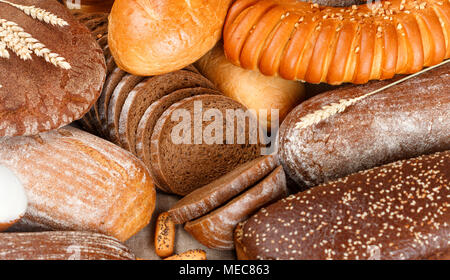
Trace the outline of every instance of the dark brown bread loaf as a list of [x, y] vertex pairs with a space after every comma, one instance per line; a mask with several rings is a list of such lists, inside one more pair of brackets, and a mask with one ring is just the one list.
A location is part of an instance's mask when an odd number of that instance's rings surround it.
[[349, 107], [344, 111], [321, 121], [308, 127], [299, 127], [301, 121], [306, 115], [313, 114], [321, 117], [326, 116], [329, 109], [319, 110], [330, 103], [332, 108], [343, 104], [342, 100], [346, 100], [361, 96], [380, 88], [393, 81], [374, 82], [361, 86], [353, 86], [341, 88], [311, 98], [294, 109], [287, 117], [280, 128], [280, 159], [287, 174], [303, 186], [312, 186], [362, 170], [399, 160], [450, 149], [450, 62], [442, 66], [371, 96]]
[[[105, 61], [100, 48], [87, 28], [78, 22], [65, 7], [55, 1], [33, 0], [13, 0], [0, 3], [0, 29], [2, 33], [8, 35], [0, 37], [0, 136], [34, 135], [40, 132], [58, 128], [82, 117], [90, 108], [98, 97], [105, 79]], [[41, 14], [46, 11], [45, 17], [33, 16], [38, 10]], [[32, 8], [24, 6], [36, 6]]]
[[81, 232], [39, 232], [34, 233], [0, 233], [0, 260], [135, 260], [136, 258], [132, 252], [115, 238], [100, 234]]
[[354, 174], [291, 196], [261, 210], [242, 225], [238, 227], [235, 233], [238, 257], [242, 259], [423, 259], [448, 254], [450, 247], [450, 214], [449, 210], [450, 184], [450, 151], [434, 154], [397, 162]]
[[[136, 154], [147, 166], [151, 166], [152, 162], [150, 158], [150, 150], [151, 148], [150, 143], [153, 130], [160, 116], [173, 104], [185, 98], [197, 95], [206, 94], [221, 94], [217, 90], [199, 87], [195, 88], [188, 88], [175, 91], [167, 95], [152, 103], [146, 110], [139, 122], [136, 134]], [[166, 192], [170, 192], [170, 190], [166, 189], [162, 186], [157, 185], [157, 187]], [[149, 169], [150, 173], [152, 169]]]
[[193, 221], [187, 222], [184, 228], [201, 243], [206, 246], [213, 249], [230, 250], [234, 249], [233, 235], [233, 231], [237, 224], [245, 220], [261, 207], [285, 197], [287, 193], [286, 181], [285, 174], [281, 166], [279, 166], [258, 184], [229, 202], [225, 205], [202, 217]]
[[[231, 171], [239, 165], [255, 158], [261, 153], [259, 144], [250, 144], [249, 127], [248, 122], [244, 123], [230, 120], [234, 125], [234, 130], [227, 133], [233, 136], [233, 144], [227, 144], [226, 137], [226, 110], [241, 110], [245, 112], [246, 108], [241, 104], [229, 98], [218, 95], [201, 95], [188, 98], [174, 104], [165, 111], [156, 124], [151, 140], [151, 157], [152, 163], [151, 167], [157, 185], [162, 185], [176, 194], [185, 195], [196, 189], [209, 183]], [[211, 109], [218, 110], [223, 118], [216, 121], [203, 121], [203, 115], [199, 114], [194, 115], [195, 109], [201, 107], [203, 114]], [[200, 118], [196, 125], [204, 128], [214, 126], [217, 130], [211, 129], [210, 133], [206, 132], [202, 137], [193, 131], [195, 127], [194, 121]], [[245, 131], [243, 144], [238, 143], [238, 131]], [[177, 113], [188, 113], [190, 120], [184, 119], [182, 115], [176, 122]], [[207, 139], [210, 134], [219, 133], [223, 128], [223, 135], [217, 134], [220, 139], [211, 137]]]
[[124, 103], [120, 114], [120, 118], [117, 124], [121, 146], [135, 154], [136, 154], [136, 134], [139, 122], [144, 114], [147, 108], [154, 102], [166, 95], [180, 89], [187, 88], [200, 87], [214, 89], [215, 87], [211, 82], [201, 75], [190, 71], [180, 70], [175, 72], [149, 78], [137, 86], [128, 95]]
[[168, 212], [171, 218], [175, 223], [180, 224], [184, 223], [199, 217], [219, 207], [246, 189], [254, 185], [268, 174], [275, 169], [278, 164], [278, 159], [276, 155], [268, 155], [256, 159], [243, 164], [232, 171], [207, 185], [192, 192], [177, 202]]

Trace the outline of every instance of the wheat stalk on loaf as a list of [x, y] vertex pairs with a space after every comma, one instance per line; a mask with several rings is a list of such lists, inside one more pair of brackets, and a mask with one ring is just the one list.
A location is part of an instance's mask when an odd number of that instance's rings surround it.
[[[44, 58], [48, 62], [56, 66], [66, 70], [71, 68], [70, 64], [65, 59], [65, 58], [56, 53], [54, 53], [38, 40], [34, 38], [21, 27], [17, 23], [0, 18], [0, 58], [9, 59], [10, 55], [8, 49], [12, 51], [20, 58], [24, 60], [32, 59], [31, 55], [34, 53], [36, 56]], [[35, 19], [54, 25], [63, 26], [68, 25], [67, 22], [44, 10], [33, 6], [25, 6], [12, 3], [4, 0], [0, 0], [0, 3], [4, 3], [15, 7], [21, 10], [28, 15]]]
[[358, 97], [350, 99], [343, 99], [336, 103], [332, 103], [328, 105], [324, 106], [320, 109], [303, 117], [296, 125], [296, 129], [303, 129], [317, 124], [335, 115], [343, 112], [349, 107], [359, 102], [360, 101], [378, 93], [386, 89], [401, 83], [433, 69], [441, 66], [449, 62], [450, 62], [450, 59], [434, 66], [426, 68], [421, 71], [396, 81], [374, 91], [370, 92]]

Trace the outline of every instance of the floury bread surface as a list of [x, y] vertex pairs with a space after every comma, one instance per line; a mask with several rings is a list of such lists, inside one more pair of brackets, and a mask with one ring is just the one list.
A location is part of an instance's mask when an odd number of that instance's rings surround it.
[[53, 232], [19, 233], [0, 233], [0, 260], [134, 260], [135, 256], [126, 246], [122, 244], [115, 238], [99, 234], [83, 232], [61, 232], [53, 231]]
[[41, 0], [11, 0], [0, 2], [0, 32], [8, 35], [0, 37], [0, 136], [34, 135], [40, 132], [58, 128], [68, 124], [80, 118], [88, 111], [100, 94], [106, 76], [105, 61], [102, 51], [87, 28], [78, 22], [65, 7], [55, 1]]
[[126, 151], [102, 139], [72, 127], [66, 127], [57, 130], [30, 137], [17, 137], [0, 139], [0, 164], [7, 167], [14, 172], [24, 186], [28, 199], [28, 209], [24, 217], [19, 224], [18, 229], [25, 229], [36, 226], [50, 229], [98, 232], [112, 236], [122, 241], [126, 240], [148, 224], [154, 210], [155, 198], [155, 188], [143, 163]]
[[[345, 100], [356, 98], [385, 86], [394, 81], [378, 81], [359, 86], [345, 87], [316, 96], [297, 106], [286, 118], [280, 128], [280, 159], [287, 174], [302, 186], [312, 186], [356, 172], [399, 160], [450, 149], [450, 62], [437, 68], [371, 96], [347, 108], [343, 112], [327, 117], [327, 113], [330, 107], [341, 106]], [[303, 119], [312, 115], [324, 117], [319, 123], [302, 127]]]

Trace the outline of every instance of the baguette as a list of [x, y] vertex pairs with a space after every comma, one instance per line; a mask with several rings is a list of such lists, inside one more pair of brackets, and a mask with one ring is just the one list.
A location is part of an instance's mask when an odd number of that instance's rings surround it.
[[408, 259], [428, 259], [449, 257], [450, 247], [450, 214], [449, 210], [450, 182], [450, 151], [444, 152], [401, 161], [353, 174], [347, 177], [318, 186], [307, 191], [298, 193], [262, 209], [247, 221], [236, 228], [235, 235], [238, 259], [376, 259], [385, 260]]
[[313, 83], [325, 82], [336, 85], [347, 82], [363, 84], [371, 80], [388, 79], [397, 74], [404, 74], [417, 72], [425, 66], [435, 65], [450, 57], [450, 0], [435, 1], [431, 0], [406, 1], [404, 0], [378, 1], [371, 5], [363, 5], [344, 8], [330, 7], [290, 0], [271, 0], [267, 1], [247, 0], [237, 0], [231, 7], [227, 17], [224, 29], [224, 47], [227, 57], [235, 64], [247, 69], [260, 70], [263, 74], [271, 76], [277, 75], [289, 80], [301, 80]]
[[[348, 100], [359, 97], [389, 84], [387, 81], [375, 81], [365, 85], [345, 87], [313, 97], [295, 108], [287, 117], [280, 128], [280, 139], [279, 156], [287, 174], [302, 187], [309, 187], [363, 170], [399, 160], [450, 149], [450, 62], [441, 66], [366, 98], [349, 107], [345, 111], [328, 117], [329, 112], [333, 112]], [[309, 116], [324, 118], [320, 122], [306, 126], [302, 125]]]
[[124, 245], [114, 238], [100, 234], [81, 232], [38, 232], [34, 233], [0, 233], [0, 260], [136, 260], [134, 254]]
[[97, 232], [112, 236], [122, 241], [126, 240], [148, 224], [155, 206], [155, 188], [143, 163], [129, 153], [106, 141], [72, 127], [66, 127], [61, 129], [45, 133], [32, 137], [24, 137], [4, 138], [0, 139], [0, 165], [7, 167], [15, 174], [25, 189], [28, 200], [28, 208], [26, 214], [18, 224], [17, 230], [26, 230], [37, 227], [56, 230], [81, 231]]

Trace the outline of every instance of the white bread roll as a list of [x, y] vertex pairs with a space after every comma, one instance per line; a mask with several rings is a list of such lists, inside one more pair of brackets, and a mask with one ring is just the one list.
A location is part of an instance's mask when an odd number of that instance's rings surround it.
[[258, 113], [260, 109], [266, 109], [269, 115], [267, 121], [269, 129], [271, 122], [270, 113], [271, 109], [279, 109], [279, 119], [280, 124], [288, 112], [304, 100], [305, 96], [304, 85], [299, 82], [285, 80], [281, 78], [273, 76], [273, 77], [266, 76], [256, 71], [247, 70], [237, 66], [228, 61], [224, 53], [221, 42], [218, 45], [199, 60], [195, 65], [201, 73], [209, 79], [227, 96], [243, 104], [249, 109], [253, 109]]
[[158, 1], [144, 0], [116, 0], [110, 13], [108, 38], [110, 48], [117, 64], [120, 68], [135, 75], [148, 76], [164, 74], [181, 69], [196, 61], [212, 48], [220, 39], [224, 22], [231, 0], [192, 0], [188, 1], [176, 0], [162, 0]]
[[25, 213], [27, 206], [27, 199], [24, 188], [22, 184], [19, 180], [17, 176], [8, 168], [0, 164], [0, 232], [6, 230], [16, 222], [22, 218]]
[[[102, 139], [72, 127], [66, 127], [35, 136], [25, 137], [0, 138], [0, 165], [6, 167], [12, 171], [24, 188], [28, 199], [28, 208], [25, 215], [13, 228], [18, 230], [43, 229], [96, 232], [115, 237], [121, 241], [125, 241], [149, 223], [155, 206], [155, 191], [153, 183], [144, 164], [130, 153]], [[14, 180], [11, 174], [8, 180]]]

